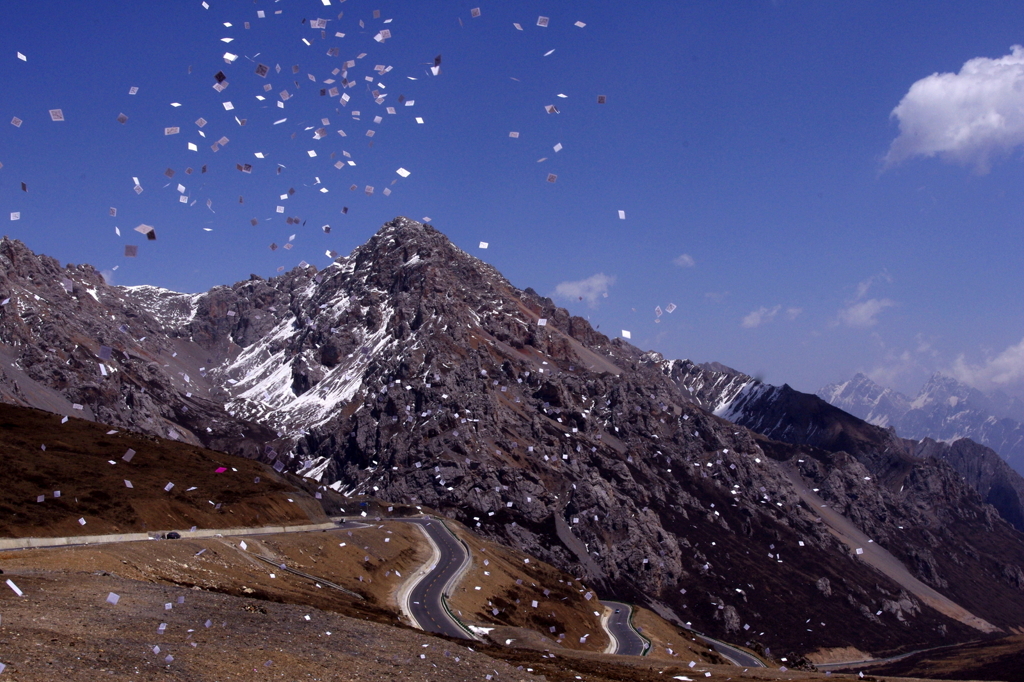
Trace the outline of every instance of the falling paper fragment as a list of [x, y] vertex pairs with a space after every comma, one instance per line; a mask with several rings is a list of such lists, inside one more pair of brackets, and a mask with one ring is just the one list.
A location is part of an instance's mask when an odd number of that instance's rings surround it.
[[479, 244], [479, 248], [482, 249], [487, 249], [490, 243], [482, 241]]
[[399, 175], [404, 178], [409, 176], [411, 174], [410, 171], [400, 167], [396, 172]]
[[630, 339], [631, 337], [631, 332], [626, 330], [621, 330], [621, 334], [623, 338]]
[[618, 214], [619, 219], [624, 220], [625, 220], [626, 216], [624, 210], [620, 210], [619, 209]]
[[13, 581], [7, 578], [6, 583], [18, 596], [23, 596], [23, 593]]
[[117, 604], [120, 598], [118, 594], [110, 592], [106, 599], [107, 602], [113, 605]]
[[48, 111], [52, 121], [65, 121], [63, 113], [61, 109], [52, 109]]

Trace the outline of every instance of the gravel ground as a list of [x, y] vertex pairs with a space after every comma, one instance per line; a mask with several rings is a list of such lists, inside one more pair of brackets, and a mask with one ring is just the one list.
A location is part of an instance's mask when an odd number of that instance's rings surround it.
[[[348, 680], [354, 682], [377, 680], [421, 680], [425, 681], [498, 680], [534, 680], [543, 679], [455, 643], [407, 630], [350, 618], [312, 608], [128, 580], [111, 575], [43, 573], [22, 571], [5, 573], [25, 595], [20, 597], [4, 584], [0, 599], [0, 662], [4, 663], [3, 679], [72, 682], [102, 680], [180, 680], [184, 682], [234, 680]], [[107, 601], [111, 592], [119, 596], [115, 605]]]

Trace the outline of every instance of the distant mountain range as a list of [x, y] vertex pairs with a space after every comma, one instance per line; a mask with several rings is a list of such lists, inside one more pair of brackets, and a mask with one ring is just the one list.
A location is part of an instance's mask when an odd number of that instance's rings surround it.
[[351, 253], [321, 271], [308, 265], [267, 281], [259, 277], [194, 295], [147, 287], [109, 287], [90, 265], [61, 265], [13, 240], [0, 240], [0, 399], [241, 454], [308, 477], [339, 493], [432, 507], [491, 539], [523, 550], [593, 584], [603, 594], [647, 605], [665, 617], [716, 636], [801, 655], [842, 646], [883, 653], [964, 641], [990, 631], [1024, 627], [1024, 542], [1019, 475], [992, 468], [1003, 461], [980, 446], [911, 441], [850, 415], [813, 395], [765, 384], [721, 365], [673, 361], [604, 335], [531, 289], [518, 290], [493, 268], [457, 248], [432, 226], [397, 217]]
[[849, 381], [827, 385], [817, 392], [822, 399], [872, 424], [894, 428], [903, 437], [918, 439], [929, 438], [950, 443], [966, 438], [987, 446], [999, 454], [1019, 473], [1024, 474], [1024, 401], [1001, 393], [986, 394], [946, 375], [937, 372], [928, 380], [916, 397], [911, 398], [891, 389], [883, 387], [859, 372]]

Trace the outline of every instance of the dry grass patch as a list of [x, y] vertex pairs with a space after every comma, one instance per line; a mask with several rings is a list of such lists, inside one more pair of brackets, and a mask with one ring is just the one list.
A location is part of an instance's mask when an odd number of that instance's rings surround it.
[[[280, 525], [327, 521], [320, 505], [267, 466], [254, 461], [182, 443], [123, 431], [107, 434], [111, 427], [75, 418], [61, 424], [62, 416], [36, 410], [0, 404], [0, 509], [0, 537], [61, 537], [174, 529]], [[127, 462], [123, 459], [130, 449], [135, 452]]]
[[458, 523], [447, 521], [448, 526], [471, 548], [472, 564], [451, 596], [450, 605], [465, 622], [476, 626], [522, 628], [536, 632], [565, 648], [586, 651], [603, 651], [609, 643], [600, 623], [601, 606], [595, 592], [561, 571], [528, 555], [484, 540]]
[[721, 657], [697, 640], [692, 633], [667, 621], [648, 609], [634, 606], [633, 625], [653, 643], [649, 656], [654, 659], [687, 663], [691, 660], [701, 664], [722, 663]]

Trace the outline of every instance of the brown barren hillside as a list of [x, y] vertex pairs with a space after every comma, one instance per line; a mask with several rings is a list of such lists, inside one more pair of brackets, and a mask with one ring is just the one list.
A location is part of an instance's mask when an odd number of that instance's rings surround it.
[[196, 527], [207, 528], [294, 524], [327, 521], [319, 504], [280, 476], [267, 465], [187, 444], [119, 430], [73, 417], [62, 423], [63, 416], [28, 408], [0, 404], [0, 533], [0, 537], [51, 537], [136, 532]]
[[935, 679], [979, 680], [997, 680], [1005, 682], [1024, 682], [1024, 635], [1018, 634], [1009, 637], [970, 643], [914, 654], [891, 662], [865, 668], [864, 672], [876, 677], [895, 675], [912, 675], [916, 677]]

